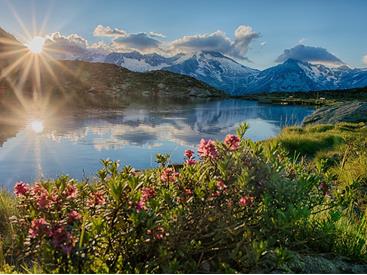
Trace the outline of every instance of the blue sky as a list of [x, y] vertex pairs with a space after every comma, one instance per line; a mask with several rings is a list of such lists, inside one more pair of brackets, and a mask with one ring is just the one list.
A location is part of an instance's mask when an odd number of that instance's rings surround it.
[[[324, 48], [346, 63], [358, 67], [366, 67], [362, 60], [367, 53], [367, 1], [362, 0], [344, 1], [340, 0], [328, 1], [324, 0], [290, 1], [259, 0], [249, 1], [189, 0], [183, 1], [153, 0], [116, 1], [76, 0], [51, 1], [45, 0], [34, 1], [26, 0], [0, 0], [0, 26], [20, 38], [23, 32], [21, 27], [14, 15], [14, 11], [27, 28], [32, 31], [32, 25], [39, 29], [43, 21], [47, 22], [43, 35], [59, 31], [63, 35], [77, 34], [86, 39], [89, 44], [100, 40], [108, 41], [109, 37], [97, 37], [92, 34], [97, 25], [121, 29], [131, 34], [154, 32], [164, 34], [165, 38], [160, 40], [166, 43], [179, 39], [186, 35], [211, 34], [219, 30], [225, 33], [227, 38], [235, 41], [235, 30], [242, 25], [250, 27], [255, 35], [245, 47], [241, 53], [245, 59], [240, 60], [243, 64], [258, 68], [265, 68], [274, 65], [277, 58], [282, 54], [285, 49], [289, 49], [301, 43], [310, 46]], [[231, 57], [235, 57], [240, 53], [236, 53]], [[246, 59], [252, 60], [250, 64]]]

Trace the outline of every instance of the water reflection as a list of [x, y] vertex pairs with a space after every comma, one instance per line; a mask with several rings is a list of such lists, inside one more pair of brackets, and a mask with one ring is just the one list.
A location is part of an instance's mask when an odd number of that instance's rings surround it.
[[[33, 130], [33, 135], [28, 132], [33, 129], [28, 127], [19, 129], [13, 138], [14, 133], [7, 138], [2, 137], [4, 142], [0, 148], [0, 171], [1, 183], [8, 185], [19, 179], [30, 181], [40, 177], [55, 177], [63, 172], [77, 178], [85, 176], [91, 176], [94, 171], [100, 167], [99, 160], [103, 158], [119, 159], [123, 160], [123, 164], [128, 164], [140, 169], [155, 166], [155, 154], [159, 152], [171, 154], [173, 162], [182, 162], [182, 152], [188, 148], [194, 148], [201, 138], [223, 139], [226, 134], [233, 131], [241, 122], [246, 121], [251, 125], [247, 136], [254, 140], [260, 140], [276, 135], [284, 125], [299, 124], [307, 114], [312, 112], [312, 108], [295, 106], [262, 105], [252, 101], [229, 99], [196, 104], [168, 106], [162, 105], [149, 106], [145, 105], [131, 105], [124, 110], [114, 111], [93, 110], [82, 114], [70, 113], [51, 118], [43, 124], [37, 123], [37, 131]], [[41, 126], [43, 131], [38, 131]]]

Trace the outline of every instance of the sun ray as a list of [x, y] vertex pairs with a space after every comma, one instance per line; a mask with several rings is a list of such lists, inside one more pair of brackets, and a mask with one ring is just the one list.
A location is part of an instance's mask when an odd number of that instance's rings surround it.
[[26, 36], [27, 40], [31, 39], [32, 35], [31, 34], [26, 27], [21, 19], [18, 15], [14, 8], [13, 7], [10, 3], [11, 2], [7, 1], [8, 6], [12, 13], [14, 17], [18, 23], [21, 28], [23, 32]]
[[0, 58], [4, 58], [9, 57], [13, 55], [26, 54], [27, 52], [27, 50], [25, 49], [15, 49], [17, 50], [12, 50], [0, 53]]
[[28, 53], [26, 54], [17, 60], [15, 62], [4, 68], [2, 72], [1, 71], [0, 79], [7, 77], [10, 73], [18, 67], [23, 62], [29, 57]]

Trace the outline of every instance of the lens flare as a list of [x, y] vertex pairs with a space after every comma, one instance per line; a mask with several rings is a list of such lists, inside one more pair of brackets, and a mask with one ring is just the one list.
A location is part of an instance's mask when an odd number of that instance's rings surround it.
[[38, 134], [38, 133], [42, 133], [44, 129], [44, 126], [43, 121], [39, 120], [32, 120], [29, 125], [32, 131]]
[[34, 36], [31, 41], [28, 43], [26, 45], [31, 52], [37, 54], [38, 54], [42, 53], [45, 41], [45, 38], [38, 36]]

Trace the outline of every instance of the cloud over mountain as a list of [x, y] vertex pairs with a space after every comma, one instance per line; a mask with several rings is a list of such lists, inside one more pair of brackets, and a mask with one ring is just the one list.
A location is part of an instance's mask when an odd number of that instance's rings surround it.
[[93, 33], [94, 36], [99, 37], [112, 37], [111, 46], [115, 51], [129, 51], [136, 50], [144, 52], [151, 51], [160, 51], [161, 39], [165, 37], [163, 34], [155, 32], [148, 32], [130, 33], [122, 29], [108, 27], [110, 26], [97, 25]]
[[319, 63], [327, 65], [334, 65], [339, 66], [345, 63], [334, 55], [329, 52], [324, 48], [318, 47], [306, 46], [301, 44], [289, 49], [285, 49], [284, 52], [274, 61], [280, 63], [285, 61], [289, 59], [294, 59], [307, 62], [315, 63]]
[[59, 32], [55, 32], [47, 36], [45, 42], [45, 49], [47, 53], [54, 57], [58, 59], [73, 59], [80, 56], [91, 54], [99, 54], [103, 55], [108, 53], [110, 50], [107, 45], [102, 42], [98, 42], [90, 45], [86, 39], [76, 34], [67, 35], [63, 35]]
[[188, 36], [184, 36], [170, 43], [170, 49], [172, 50], [188, 52], [193, 52], [203, 50], [217, 51], [229, 56], [240, 59], [245, 59], [245, 55], [249, 48], [250, 43], [256, 38], [260, 37], [260, 33], [254, 32], [250, 26], [241, 25], [234, 31], [234, 40], [230, 39], [223, 31], [217, 31], [212, 33], [206, 34], [201, 34]]
[[108, 26], [99, 25], [98, 24], [93, 33], [94, 36], [99, 37], [115, 37], [126, 36], [127, 34], [127, 32], [121, 29], [116, 28], [112, 28]]
[[47, 47], [47, 45], [58, 44], [61, 46], [77, 46], [83, 48], [87, 48], [88, 44], [87, 40], [77, 34], [72, 34], [67, 36], [63, 35], [59, 32], [55, 32], [47, 36], [45, 43]]
[[119, 37], [113, 40], [113, 45], [115, 45], [117, 49], [124, 50], [135, 50], [144, 51], [142, 52], [148, 51], [159, 50], [159, 46], [161, 45], [161, 41], [157, 39], [152, 37], [149, 33], [137, 33], [135, 34], [127, 34], [129, 35], [123, 37]]
[[181, 52], [186, 53], [206, 50], [219, 52], [230, 57], [243, 60], [247, 60], [246, 55], [253, 40], [260, 37], [260, 34], [254, 31], [250, 26], [242, 25], [238, 26], [234, 32], [234, 38], [230, 38], [224, 32], [219, 30], [212, 33], [184, 36], [172, 41], [166, 41], [164, 34], [153, 32], [144, 32], [132, 33], [120, 28], [113, 28], [109, 26], [97, 25], [93, 32], [94, 37], [103, 37], [106, 38], [89, 45], [87, 40], [77, 34], [63, 35], [59, 32], [49, 35], [46, 44], [49, 49], [70, 52], [80, 53], [87, 50], [110, 52], [121, 52], [138, 51], [144, 53], [149, 53], [153, 52], [170, 55]]

